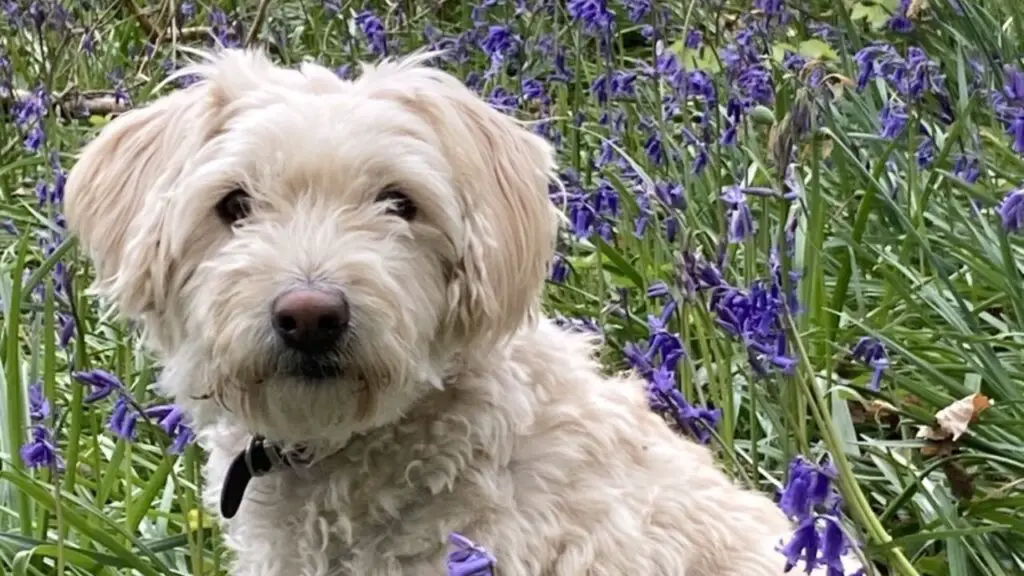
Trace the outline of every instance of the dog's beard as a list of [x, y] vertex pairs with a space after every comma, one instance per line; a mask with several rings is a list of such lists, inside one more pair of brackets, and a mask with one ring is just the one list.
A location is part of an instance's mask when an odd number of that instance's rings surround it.
[[[239, 425], [251, 434], [261, 434], [276, 442], [338, 445], [348, 440], [352, 435], [394, 420], [434, 382], [440, 382], [426, 353], [420, 355], [399, 339], [366, 341], [347, 339], [340, 347], [313, 355], [291, 350], [268, 338], [260, 342], [236, 343], [218, 356], [202, 342], [193, 342], [170, 357], [160, 385], [164, 390], [172, 392], [188, 411], [207, 423], [225, 421]], [[186, 390], [189, 398], [181, 398]]]

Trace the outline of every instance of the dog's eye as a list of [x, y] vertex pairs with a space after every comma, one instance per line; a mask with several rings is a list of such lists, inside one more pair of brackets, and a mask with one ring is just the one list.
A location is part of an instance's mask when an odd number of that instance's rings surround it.
[[377, 202], [389, 202], [391, 205], [387, 213], [398, 216], [406, 221], [410, 221], [414, 219], [417, 213], [417, 207], [409, 197], [398, 189], [388, 188], [379, 193], [376, 199]]
[[251, 198], [248, 193], [238, 187], [223, 197], [217, 204], [215, 209], [218, 216], [221, 220], [228, 224], [232, 224], [247, 217], [251, 211]]

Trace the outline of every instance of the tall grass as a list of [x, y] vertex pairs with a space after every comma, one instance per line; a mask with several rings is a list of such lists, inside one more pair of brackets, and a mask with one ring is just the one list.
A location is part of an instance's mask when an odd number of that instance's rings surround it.
[[[313, 59], [352, 77], [357, 62], [428, 46], [450, 49], [437, 64], [453, 71], [495, 105], [534, 124], [557, 147], [565, 192], [551, 192], [568, 217], [545, 298], [546, 310], [569, 326], [602, 333], [607, 370], [638, 369], [656, 386], [673, 378], [690, 410], [666, 414], [680, 432], [709, 443], [729, 472], [751, 487], [775, 494], [786, 484], [788, 464], [798, 455], [836, 465], [845, 521], [878, 574], [1005, 575], [1024, 574], [1024, 329], [1021, 226], [1024, 219], [1024, 99], [1022, 11], [1015, 1], [867, 0], [497, 1], [481, 7], [451, 2], [136, 2], [36, 2], [4, 2], [0, 41], [0, 290], [4, 328], [0, 332], [0, 568], [13, 574], [222, 574], [227, 558], [214, 523], [199, 506], [201, 453], [180, 428], [167, 433], [155, 418], [142, 417], [130, 435], [124, 415], [163, 402], [150, 389], [159, 368], [141, 346], [136, 331], [86, 292], [93, 271], [62, 225], [62, 180], [80, 147], [113, 115], [176, 87], [154, 88], [187, 58], [179, 47], [259, 42], [283, 65]], [[940, 409], [975, 392], [992, 402], [956, 441], [918, 438]], [[94, 402], [94, 368], [117, 376], [124, 388]], [[21, 451], [25, 444], [56, 456], [37, 468]], [[677, 341], [684, 353], [668, 361], [664, 343]]]

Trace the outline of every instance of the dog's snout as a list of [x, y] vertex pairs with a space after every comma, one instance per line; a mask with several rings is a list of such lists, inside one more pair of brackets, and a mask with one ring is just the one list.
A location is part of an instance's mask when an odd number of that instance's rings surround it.
[[330, 292], [313, 289], [296, 289], [281, 294], [274, 303], [272, 312], [274, 328], [285, 344], [291, 348], [304, 352], [317, 352], [326, 350], [335, 345], [347, 328], [350, 320], [350, 311], [347, 299], [339, 292]]

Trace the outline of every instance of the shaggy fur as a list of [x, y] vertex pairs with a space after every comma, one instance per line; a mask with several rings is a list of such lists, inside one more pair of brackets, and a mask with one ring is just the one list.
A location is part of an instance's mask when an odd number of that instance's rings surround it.
[[[448, 74], [422, 65], [424, 55], [365, 68], [360, 79], [350, 83], [311, 63], [298, 70], [279, 69], [257, 52], [223, 51], [184, 71], [203, 80], [112, 121], [83, 151], [69, 178], [65, 205], [68, 221], [95, 262], [98, 292], [114, 301], [124, 315], [142, 322], [150, 345], [165, 364], [158, 386], [188, 411], [208, 452], [206, 503], [215, 508], [226, 466], [253, 434], [309, 447], [316, 461], [309, 467], [280, 471], [253, 481], [237, 516], [225, 523], [236, 576], [440, 575], [449, 532], [457, 531], [490, 549], [502, 576], [651, 575], [690, 576], [779, 576], [785, 560], [774, 548], [791, 527], [767, 496], [737, 488], [715, 465], [708, 450], [678, 436], [647, 408], [640, 379], [602, 376], [588, 341], [560, 330], [538, 312], [540, 292], [553, 249], [557, 218], [546, 192], [555, 167], [550, 145], [484, 103]], [[334, 355], [344, 368], [340, 376], [313, 381], [298, 374], [270, 325], [270, 304], [281, 291], [306, 284], [345, 292], [351, 307], [351, 328]], [[240, 186], [252, 196], [252, 214], [232, 226], [218, 219], [214, 207], [227, 192]], [[389, 213], [376, 195], [388, 185], [403, 190], [420, 210], [410, 222]]]

